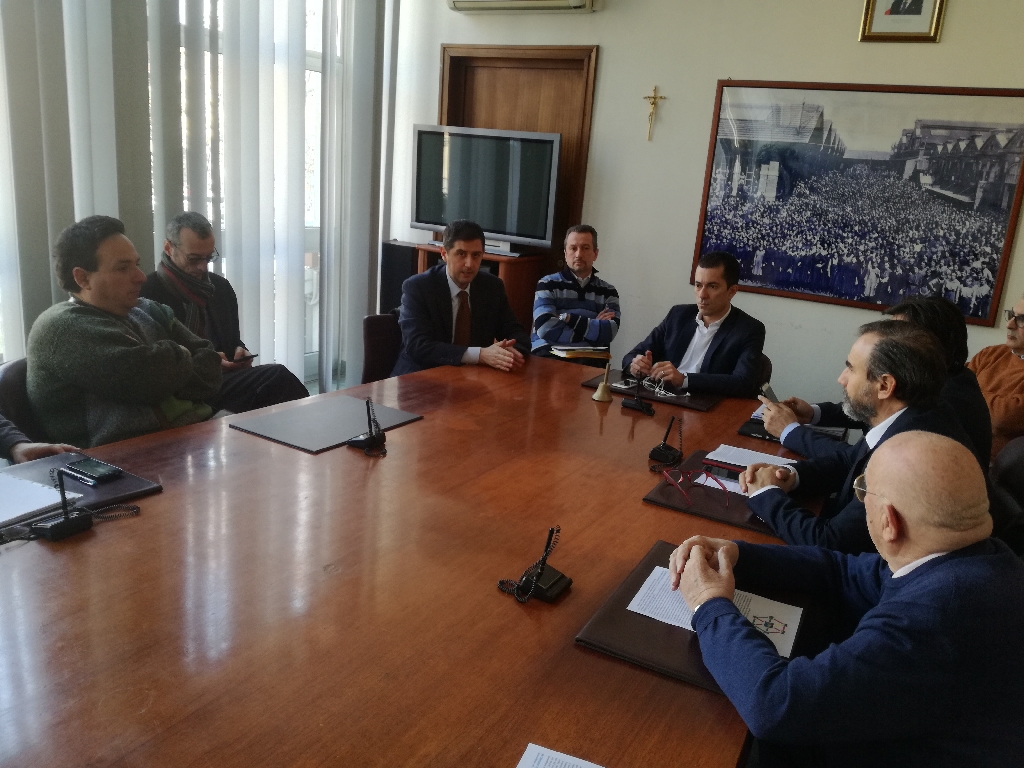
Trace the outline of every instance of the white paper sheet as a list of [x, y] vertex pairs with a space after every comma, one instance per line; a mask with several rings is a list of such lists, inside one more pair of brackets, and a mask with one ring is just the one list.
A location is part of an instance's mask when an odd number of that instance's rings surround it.
[[707, 455], [706, 459], [744, 468], [755, 463], [767, 463], [775, 465], [794, 464], [796, 460], [727, 445], [723, 444]]
[[[716, 476], [716, 478], [726, 490], [736, 493], [740, 495], [744, 495], [737, 480]], [[707, 486], [713, 489], [721, 490], [721, 486], [717, 482], [706, 475], [699, 475], [693, 479], [693, 484]]]
[[[773, 643], [780, 654], [786, 658], [790, 656], [803, 609], [775, 601], [736, 589], [733, 601], [742, 614], [746, 618]], [[667, 568], [659, 566], [655, 568], [628, 606], [629, 610], [671, 625], [692, 630], [692, 613], [681, 594], [670, 587], [670, 575]]]
[[[59, 491], [51, 487], [5, 473], [0, 473], [0, 522], [0, 526], [13, 524], [38, 512], [40, 513], [60, 506], [61, 500]], [[82, 497], [79, 493], [67, 492], [66, 495], [69, 501]]]
[[590, 762], [561, 753], [530, 743], [519, 762], [516, 768], [603, 768]]

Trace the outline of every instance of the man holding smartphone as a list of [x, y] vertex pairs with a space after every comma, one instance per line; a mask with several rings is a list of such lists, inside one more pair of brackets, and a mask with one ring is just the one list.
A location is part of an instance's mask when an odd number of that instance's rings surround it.
[[229, 281], [220, 275], [210, 271], [210, 266], [219, 259], [212, 225], [202, 213], [190, 211], [175, 216], [166, 226], [164, 248], [157, 270], [148, 276], [140, 291], [142, 296], [169, 306], [178, 320], [194, 334], [211, 342], [221, 358], [223, 381], [219, 394], [210, 402], [216, 411], [221, 409], [237, 413], [305, 397], [309, 395], [303, 383], [282, 364], [270, 364], [253, 367], [254, 356], [241, 340], [237, 297]]

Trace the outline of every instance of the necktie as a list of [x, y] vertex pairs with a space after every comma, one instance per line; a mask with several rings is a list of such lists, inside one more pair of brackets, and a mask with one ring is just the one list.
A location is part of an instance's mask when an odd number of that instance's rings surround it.
[[458, 304], [458, 308], [454, 324], [454, 334], [453, 343], [460, 346], [470, 346], [470, 336], [471, 316], [467, 290], [462, 290], [457, 294]]

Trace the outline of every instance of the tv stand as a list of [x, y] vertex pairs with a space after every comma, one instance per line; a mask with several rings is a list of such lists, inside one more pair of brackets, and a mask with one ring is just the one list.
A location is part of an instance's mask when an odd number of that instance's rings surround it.
[[[517, 318], [527, 331], [531, 330], [534, 298], [537, 282], [544, 276], [551, 261], [550, 255], [543, 253], [516, 255], [501, 255], [486, 251], [481, 268], [490, 268], [504, 283], [510, 305]], [[435, 244], [416, 244], [417, 260], [417, 273], [422, 273], [440, 261], [440, 246]]]

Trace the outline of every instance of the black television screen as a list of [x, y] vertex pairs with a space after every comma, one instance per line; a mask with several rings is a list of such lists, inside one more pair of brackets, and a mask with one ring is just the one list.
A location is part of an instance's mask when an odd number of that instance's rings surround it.
[[479, 224], [490, 239], [546, 246], [550, 245], [560, 135], [432, 126], [415, 126], [415, 171], [412, 227], [441, 231], [451, 220], [470, 219]]

